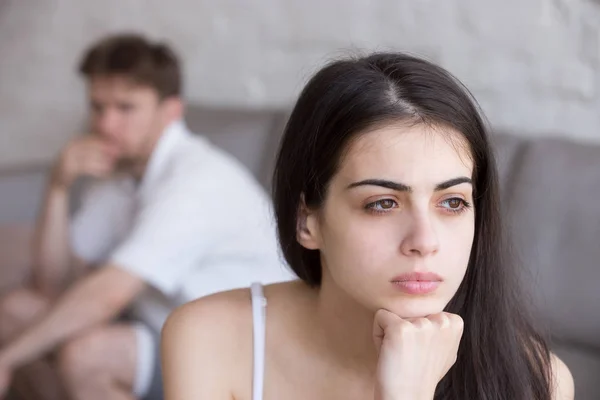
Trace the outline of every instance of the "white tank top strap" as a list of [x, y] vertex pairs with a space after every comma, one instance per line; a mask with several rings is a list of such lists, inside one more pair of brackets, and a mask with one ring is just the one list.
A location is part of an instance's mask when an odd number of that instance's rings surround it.
[[251, 286], [253, 324], [253, 373], [252, 400], [262, 400], [263, 396], [264, 375], [265, 363], [265, 340], [266, 310], [267, 302], [263, 292], [263, 286], [259, 283], [253, 283]]

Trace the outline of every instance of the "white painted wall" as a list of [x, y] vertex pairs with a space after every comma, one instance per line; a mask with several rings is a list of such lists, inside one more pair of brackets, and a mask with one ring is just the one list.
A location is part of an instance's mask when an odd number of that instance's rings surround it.
[[85, 113], [84, 87], [74, 72], [78, 59], [87, 44], [105, 34], [122, 30], [139, 30], [155, 38], [165, 38], [175, 46], [185, 61], [188, 99], [192, 102], [227, 107], [289, 106], [309, 75], [326, 60], [354, 49], [371, 50], [400, 49], [426, 56], [441, 63], [467, 84], [479, 100], [492, 124], [525, 135], [559, 135], [600, 142], [600, 4], [595, 0], [206, 0], [0, 0], [0, 166], [13, 166], [49, 160], [68, 139], [80, 130]]

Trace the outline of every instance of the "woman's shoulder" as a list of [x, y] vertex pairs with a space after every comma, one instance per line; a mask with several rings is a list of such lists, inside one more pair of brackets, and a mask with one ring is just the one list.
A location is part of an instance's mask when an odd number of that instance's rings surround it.
[[[209, 350], [217, 351], [231, 348], [232, 341], [239, 345], [246, 343], [251, 345], [251, 340], [240, 340], [244, 338], [250, 338], [252, 333], [252, 299], [250, 287], [222, 292], [201, 298], [185, 304], [175, 309], [168, 318], [162, 330], [163, 345], [168, 345], [169, 340], [188, 345], [190, 349], [209, 343]], [[298, 288], [304, 285], [296, 281], [264, 285], [264, 294], [270, 306], [293, 303]], [[277, 317], [270, 312], [268, 318]], [[219, 355], [223, 356], [225, 352], [221, 351]]]
[[[225, 365], [231, 363], [230, 358], [234, 356], [235, 352], [231, 351], [231, 343], [239, 342], [238, 338], [251, 329], [251, 298], [249, 289], [238, 289], [207, 296], [182, 305], [175, 309], [169, 316], [163, 327], [161, 335], [161, 350], [164, 360], [188, 358], [185, 362], [193, 364], [202, 370], [202, 365], [214, 355], [219, 357], [209, 362], [216, 366], [214, 361], [218, 360]], [[168, 365], [164, 366], [169, 369]]]
[[[252, 336], [252, 298], [250, 288], [222, 292], [201, 298], [181, 306], [171, 313], [162, 330], [161, 351], [166, 398], [231, 398], [233, 393], [248, 393], [247, 382], [251, 382]], [[265, 286], [264, 292], [269, 302], [285, 301], [289, 287], [298, 284], [293, 282], [287, 282]]]
[[572, 374], [566, 364], [554, 353], [550, 353], [553, 386], [552, 391], [552, 400], [574, 400], [574, 382]]
[[250, 309], [251, 301], [249, 289], [237, 289], [207, 296], [190, 302], [176, 308], [169, 316], [163, 328], [163, 335], [184, 331], [193, 331], [196, 336], [201, 335], [209, 335], [214, 332], [221, 331], [225, 331], [233, 325], [243, 325], [243, 318], [246, 311]]
[[[533, 352], [539, 352], [537, 356], [541, 356], [544, 354], [548, 354], [550, 363], [548, 372], [549, 376], [550, 390], [552, 400], [574, 400], [574, 382], [572, 374], [567, 366], [556, 354], [551, 351], [547, 352], [548, 351], [546, 346], [540, 346], [538, 339], [533, 339], [531, 343], [533, 346], [528, 348], [529, 356], [533, 356]], [[544, 355], [543, 360], [549, 360]], [[536, 361], [541, 359], [536, 357]]]
[[[252, 298], [250, 288], [243, 288], [216, 293], [187, 303], [175, 309], [170, 315], [162, 331], [168, 333], [169, 331], [190, 330], [194, 331], [196, 335], [201, 334], [217, 334], [221, 337], [239, 333], [239, 329], [251, 329], [252, 323]], [[292, 281], [264, 286], [264, 294], [268, 301], [274, 303], [282, 301], [287, 302], [287, 296], [296, 290], [289, 290], [300, 285], [297, 281]]]
[[169, 316], [163, 328], [163, 343], [173, 337], [179, 340], [186, 340], [189, 336], [190, 344], [197, 343], [203, 339], [209, 341], [214, 349], [218, 344], [235, 338], [251, 328], [252, 318], [251, 307], [252, 303], [250, 287], [221, 292], [197, 299], [176, 308]]

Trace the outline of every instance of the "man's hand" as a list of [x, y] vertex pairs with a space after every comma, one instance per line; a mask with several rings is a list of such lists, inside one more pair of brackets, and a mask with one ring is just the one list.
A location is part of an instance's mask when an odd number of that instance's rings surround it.
[[74, 139], [64, 148], [53, 171], [52, 186], [68, 189], [77, 178], [83, 175], [87, 175], [101, 178], [109, 176], [113, 172], [118, 156], [118, 149], [114, 146], [99, 138], [89, 135]]

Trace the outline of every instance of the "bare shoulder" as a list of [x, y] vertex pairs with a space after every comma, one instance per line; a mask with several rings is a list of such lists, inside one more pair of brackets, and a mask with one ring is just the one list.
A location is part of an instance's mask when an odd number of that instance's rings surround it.
[[188, 332], [193, 332], [193, 336], [197, 339], [202, 336], [209, 337], [216, 334], [220, 337], [231, 335], [235, 335], [229, 329], [244, 324], [243, 320], [251, 306], [251, 300], [249, 288], [236, 290], [219, 293], [204, 297], [185, 304], [175, 309], [170, 315], [163, 329], [163, 336], [178, 335]]
[[[220, 399], [250, 399], [253, 349], [252, 351], [252, 302], [250, 288], [245, 288], [211, 295], [191, 302], [177, 308], [169, 317], [162, 331], [161, 348], [165, 399], [188, 400], [201, 398]], [[288, 282], [266, 286], [264, 292], [270, 304], [278, 305], [275, 309], [284, 307], [292, 302], [289, 295], [294, 284]], [[267, 323], [276, 323], [278, 316], [284, 313], [278, 313], [267, 318]]]
[[241, 289], [208, 296], [186, 304], [178, 308], [169, 316], [162, 331], [161, 350], [165, 395], [165, 399], [196, 399], [200, 398], [223, 399], [232, 399], [236, 382], [243, 379], [238, 375], [244, 372], [239, 366], [248, 364], [251, 353], [250, 342], [252, 325], [251, 306], [251, 298], [249, 289]]
[[552, 376], [553, 380], [552, 397], [553, 400], [574, 400], [574, 382], [572, 374], [566, 364], [557, 356], [553, 352], [550, 355], [551, 360]]

